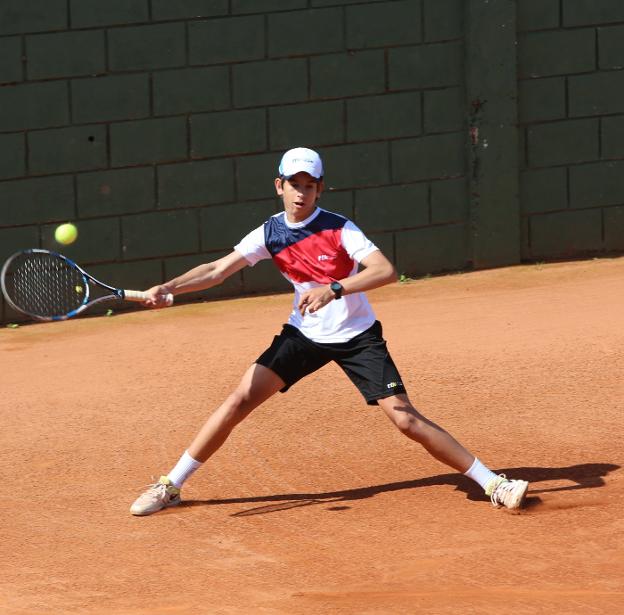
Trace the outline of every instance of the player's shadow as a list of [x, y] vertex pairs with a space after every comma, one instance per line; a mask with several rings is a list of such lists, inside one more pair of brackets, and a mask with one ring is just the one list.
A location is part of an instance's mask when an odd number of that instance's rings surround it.
[[[456, 490], [466, 494], [467, 500], [482, 501], [487, 499], [482, 490], [475, 482], [460, 474], [452, 473], [423, 478], [330, 492], [278, 494], [262, 496], [201, 500], [184, 500], [181, 505], [186, 507], [208, 505], [239, 504], [263, 504], [232, 514], [232, 516], [244, 516], [281, 511], [298, 507], [323, 504], [333, 504], [328, 510], [345, 510], [351, 508], [345, 503], [373, 497], [380, 493], [446, 485], [453, 486]], [[512, 478], [521, 478], [530, 482], [529, 495], [526, 500], [525, 508], [530, 508], [541, 502], [540, 493], [596, 488], [605, 485], [603, 477], [616, 470], [620, 469], [620, 465], [601, 463], [586, 463], [564, 467], [519, 467], [498, 469], [496, 473], [503, 473]], [[540, 483], [547, 483], [556, 481], [569, 483], [561, 485], [545, 485], [540, 488]]]

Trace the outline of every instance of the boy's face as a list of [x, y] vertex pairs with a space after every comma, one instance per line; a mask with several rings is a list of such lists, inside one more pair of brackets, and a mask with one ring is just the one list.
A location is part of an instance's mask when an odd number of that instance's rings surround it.
[[305, 172], [301, 172], [287, 179], [283, 180], [279, 178], [275, 178], [275, 185], [277, 194], [282, 198], [287, 217], [290, 222], [298, 222], [304, 220], [312, 214], [316, 206], [316, 202], [323, 189], [323, 183]]

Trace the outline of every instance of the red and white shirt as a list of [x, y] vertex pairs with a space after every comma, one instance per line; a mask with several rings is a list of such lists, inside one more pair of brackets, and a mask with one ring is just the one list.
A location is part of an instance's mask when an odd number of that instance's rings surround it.
[[349, 294], [338, 300], [334, 300], [313, 314], [306, 312], [302, 317], [296, 306], [300, 295], [307, 290], [357, 274], [359, 262], [378, 249], [353, 222], [343, 216], [318, 208], [306, 219], [297, 223], [288, 222], [284, 211], [275, 215], [243, 238], [234, 248], [253, 266], [261, 260], [272, 258], [284, 277], [293, 284], [295, 292], [293, 307], [288, 322], [313, 341], [323, 343], [335, 343], [346, 342], [367, 329], [375, 322], [375, 316], [364, 292]]

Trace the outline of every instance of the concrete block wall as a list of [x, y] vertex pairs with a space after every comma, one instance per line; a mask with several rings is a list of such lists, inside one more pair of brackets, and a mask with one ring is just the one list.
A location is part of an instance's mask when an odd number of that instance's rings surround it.
[[624, 250], [624, 3], [606, 0], [525, 0], [518, 2], [518, 22], [519, 122], [521, 134], [520, 171], [522, 229], [522, 256], [529, 259], [545, 259]]
[[[396, 263], [399, 271], [414, 275], [467, 265], [463, 98], [462, 17], [461, 0], [398, 0], [353, 2], [348, 0], [109, 0], [4, 0], [0, 10], [0, 259], [25, 246], [59, 249], [52, 236], [60, 222], [75, 220], [80, 232], [78, 242], [60, 250], [109, 283], [143, 288], [226, 253], [243, 235], [282, 208], [274, 193], [273, 182], [281, 152], [298, 144], [317, 148], [325, 158], [327, 189], [321, 205], [352, 217]], [[202, 295], [208, 297], [288, 289], [287, 284], [269, 263], [262, 263]], [[16, 318], [5, 305], [4, 320]]]
[[[326, 161], [328, 189], [320, 203], [355, 220], [394, 261], [400, 273], [413, 276], [467, 268], [498, 266], [528, 260], [576, 256], [624, 249], [624, 145], [624, 14], [620, 0], [177, 0], [4, 0], [0, 5], [0, 260], [24, 247], [55, 248], [53, 229], [69, 219], [79, 226], [79, 241], [61, 250], [113, 285], [143, 288], [227, 253], [242, 235], [281, 208], [271, 183], [282, 151], [303, 144], [319, 149]], [[289, 288], [270, 263], [263, 263], [200, 295], [208, 298]], [[1, 306], [0, 319], [16, 319], [6, 306]]]

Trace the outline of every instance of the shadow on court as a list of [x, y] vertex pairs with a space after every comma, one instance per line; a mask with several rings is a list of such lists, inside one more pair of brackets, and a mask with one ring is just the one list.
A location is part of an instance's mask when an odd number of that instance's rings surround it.
[[[425, 478], [330, 492], [281, 494], [252, 497], [202, 500], [184, 500], [180, 507], [186, 507], [231, 504], [266, 503], [231, 515], [237, 517], [281, 511], [299, 507], [323, 504], [344, 504], [331, 507], [327, 509], [337, 511], [350, 509], [344, 503], [373, 497], [378, 494], [425, 487], [449, 485], [466, 494], [467, 499], [474, 501], [483, 501], [487, 498], [477, 484], [460, 474], [452, 473]], [[601, 463], [587, 463], [564, 467], [519, 467], [498, 469], [496, 473], [503, 473], [511, 477], [521, 478], [530, 482], [529, 495], [526, 500], [525, 508], [530, 508], [541, 503], [541, 499], [537, 494], [595, 488], [605, 486], [604, 477], [610, 473], [620, 469], [620, 465]], [[540, 487], [539, 482], [567, 481], [573, 484]]]

